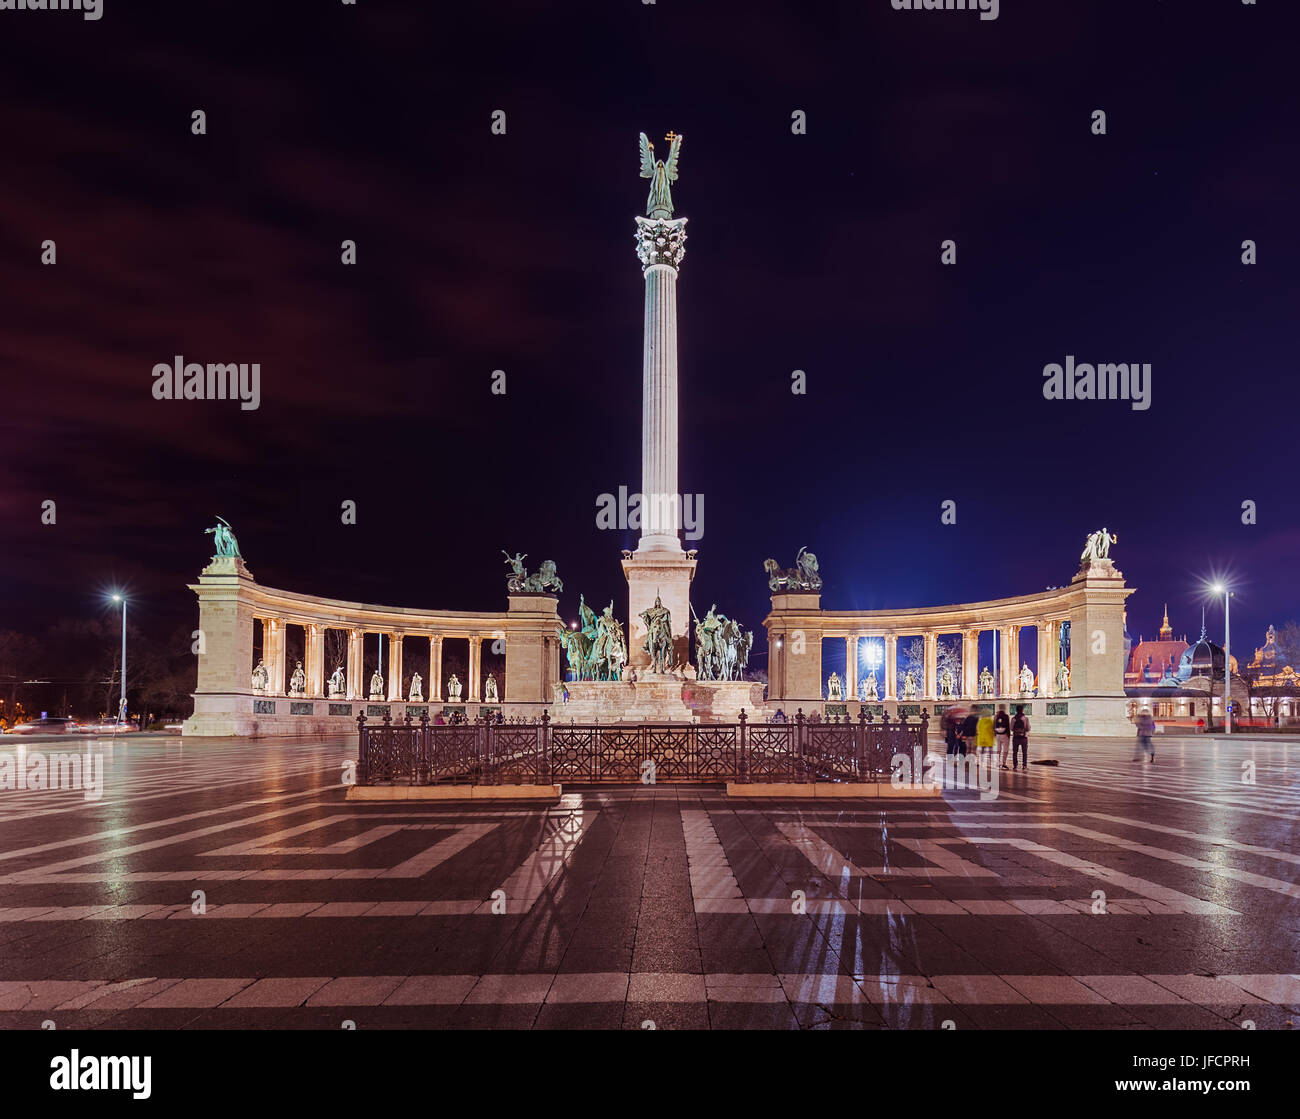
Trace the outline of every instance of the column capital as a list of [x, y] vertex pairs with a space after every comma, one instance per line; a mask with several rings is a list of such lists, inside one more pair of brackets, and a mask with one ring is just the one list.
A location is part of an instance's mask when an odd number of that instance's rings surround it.
[[685, 228], [686, 218], [668, 219], [654, 219], [636, 216], [637, 226], [637, 253], [644, 271], [657, 265], [666, 265], [676, 271], [684, 256], [686, 235]]

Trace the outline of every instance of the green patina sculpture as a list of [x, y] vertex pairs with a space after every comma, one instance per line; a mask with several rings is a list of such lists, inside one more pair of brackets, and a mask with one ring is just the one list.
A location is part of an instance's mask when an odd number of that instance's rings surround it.
[[627, 660], [627, 649], [622, 624], [614, 617], [612, 601], [598, 617], [585, 603], [585, 597], [580, 595], [580, 622], [577, 629], [558, 627], [556, 633], [564, 650], [570, 671], [576, 680], [589, 681], [615, 681], [621, 679], [623, 667]]
[[738, 622], [716, 611], [716, 604], [711, 606], [703, 621], [692, 611], [696, 625], [696, 664], [697, 678], [701, 680], [741, 680], [753, 639], [752, 632], [744, 631]]
[[643, 648], [650, 658], [650, 672], [655, 673], [668, 673], [673, 667], [673, 641], [670, 612], [662, 603], [660, 598], [657, 594], [654, 605], [639, 614], [646, 628], [646, 638]]
[[670, 131], [664, 138], [670, 143], [668, 160], [654, 160], [654, 147], [644, 132], [640, 133], [640, 150], [641, 166], [640, 177], [651, 179], [652, 183], [647, 203], [646, 215], [651, 218], [668, 219], [672, 217], [673, 207], [669, 184], [678, 178], [677, 164], [682, 137]]
[[225, 520], [218, 515], [218, 525], [204, 530], [206, 534], [214, 534], [214, 543], [215, 549], [214, 558], [225, 556], [241, 557], [236, 538]]

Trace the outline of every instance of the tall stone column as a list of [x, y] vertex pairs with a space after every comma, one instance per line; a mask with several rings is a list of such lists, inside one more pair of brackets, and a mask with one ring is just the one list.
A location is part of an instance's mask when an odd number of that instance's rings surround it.
[[932, 631], [923, 633], [924, 645], [924, 679], [920, 691], [921, 699], [934, 699], [938, 694], [937, 679], [937, 634]]
[[1020, 694], [1019, 675], [1021, 666], [1020, 645], [1019, 638], [1021, 626], [1017, 624], [1009, 627], [1009, 637], [1008, 660], [1012, 684], [1012, 693], [1016, 695]]
[[347, 633], [347, 699], [365, 699], [365, 681], [360, 679], [365, 671], [365, 629], [350, 629]]
[[479, 636], [471, 636], [469, 640], [468, 698], [469, 702], [480, 702], [482, 698], [481, 667], [481, 654], [483, 638]]
[[968, 698], [975, 698], [978, 693], [978, 630], [965, 630], [962, 635], [963, 640], [962, 651], [962, 694]]
[[[637, 217], [638, 254], [645, 279], [640, 534], [637, 550], [622, 561], [629, 588], [629, 659], [639, 669], [650, 662], [643, 647], [646, 635], [640, 615], [659, 598], [670, 613], [676, 662], [689, 662], [690, 586], [697, 564], [681, 549], [682, 500], [678, 485], [678, 385], [676, 281], [684, 250], [686, 219]], [[697, 522], [702, 516], [702, 508], [691, 509]]]
[[1012, 659], [1010, 646], [1011, 640], [1009, 626], [998, 627], [999, 659], [997, 678], [997, 687], [999, 696], [1008, 697], [1012, 695], [1011, 681], [1013, 678], [1015, 669], [1011, 668]]
[[1054, 628], [1053, 623], [1040, 619], [1037, 624], [1038, 643], [1039, 693], [1040, 697], [1054, 697], [1056, 693], [1056, 674], [1057, 660], [1053, 646]]
[[897, 636], [893, 634], [887, 634], [884, 638], [884, 700], [897, 700]]
[[310, 697], [322, 697], [324, 693], [324, 625], [312, 623], [306, 626], [306, 694]]
[[401, 701], [405, 698], [402, 692], [403, 671], [402, 656], [403, 642], [401, 633], [389, 633], [389, 647], [387, 690], [389, 702]]
[[855, 700], [859, 699], [858, 689], [858, 636], [845, 637], [846, 649], [846, 674], [848, 682], [847, 700]]
[[264, 635], [269, 632], [271, 637], [272, 655], [268, 667], [270, 674], [268, 694], [278, 696], [286, 695], [286, 643], [285, 639], [286, 623], [283, 619], [273, 618], [264, 621]]
[[429, 637], [430, 647], [429, 670], [430, 680], [426, 690], [430, 701], [441, 701], [442, 697], [441, 688], [441, 650], [442, 638], [436, 634]]

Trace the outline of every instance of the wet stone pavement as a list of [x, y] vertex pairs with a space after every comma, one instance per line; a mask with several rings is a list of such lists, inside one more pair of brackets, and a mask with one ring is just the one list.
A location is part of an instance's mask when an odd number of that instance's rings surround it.
[[[101, 755], [106, 779], [98, 800], [77, 789], [0, 790], [0, 1028], [307, 1028], [651, 1028], [956, 1028], [1291, 1029], [1300, 1020], [1299, 745], [1242, 736], [1229, 743], [1202, 738], [1160, 742], [1155, 765], [1131, 762], [1131, 740], [1039, 740], [1032, 751], [1062, 764], [1002, 774], [995, 799], [964, 791], [920, 800], [729, 799], [719, 787], [570, 788], [559, 802], [347, 803], [340, 779], [355, 739], [284, 742], [147, 738], [85, 743], [24, 743], [28, 752], [80, 749]], [[1254, 761], [1254, 784], [1243, 783], [1242, 761]], [[16, 739], [3, 740], [0, 759], [15, 757]]]

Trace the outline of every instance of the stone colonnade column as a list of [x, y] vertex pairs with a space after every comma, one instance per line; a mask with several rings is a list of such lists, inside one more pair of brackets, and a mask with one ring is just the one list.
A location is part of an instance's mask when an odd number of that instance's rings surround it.
[[429, 669], [430, 679], [427, 691], [430, 701], [441, 701], [442, 697], [441, 673], [442, 651], [442, 636], [432, 634], [429, 638], [430, 646], [430, 652]]
[[997, 675], [997, 691], [999, 696], [1006, 697], [1012, 695], [1011, 680], [1015, 670], [1011, 668], [1010, 626], [1002, 626], [997, 629], [1000, 650], [1000, 656]]
[[267, 643], [266, 636], [269, 632], [272, 652], [268, 666], [270, 679], [267, 691], [271, 695], [286, 695], [286, 666], [285, 662], [286, 650], [285, 636], [286, 624], [281, 618], [264, 619], [264, 648]]
[[897, 636], [891, 633], [884, 636], [884, 689], [883, 698], [887, 700], [897, 700]]
[[482, 636], [473, 635], [469, 639], [468, 701], [473, 702], [480, 702], [482, 698], [481, 664]]
[[1009, 666], [1013, 683], [1013, 692], [1018, 695], [1020, 691], [1018, 681], [1021, 663], [1019, 636], [1021, 627], [1018, 623], [1009, 627]]
[[858, 637], [854, 635], [845, 638], [846, 652], [846, 674], [848, 682], [847, 700], [858, 700]]
[[362, 678], [364, 666], [364, 642], [365, 630], [358, 628], [348, 629], [348, 643], [346, 677], [346, 698], [350, 700], [360, 700], [366, 697], [366, 683]]
[[921, 684], [920, 695], [922, 699], [934, 699], [938, 693], [936, 664], [937, 666], [937, 634], [933, 631], [927, 631], [923, 634], [924, 646], [924, 679]]
[[318, 698], [324, 696], [324, 647], [325, 627], [317, 622], [306, 625], [306, 695]]
[[1056, 693], [1056, 676], [1057, 658], [1051, 644], [1054, 634], [1054, 623], [1039, 619], [1037, 625], [1038, 641], [1039, 695], [1043, 697], [1053, 697]]
[[962, 632], [962, 671], [961, 694], [968, 698], [976, 698], [978, 691], [978, 630], [967, 630]]
[[403, 645], [401, 633], [388, 633], [390, 647], [387, 697], [390, 702], [401, 701], [405, 698], [402, 693], [403, 668], [402, 663], [402, 649]]

